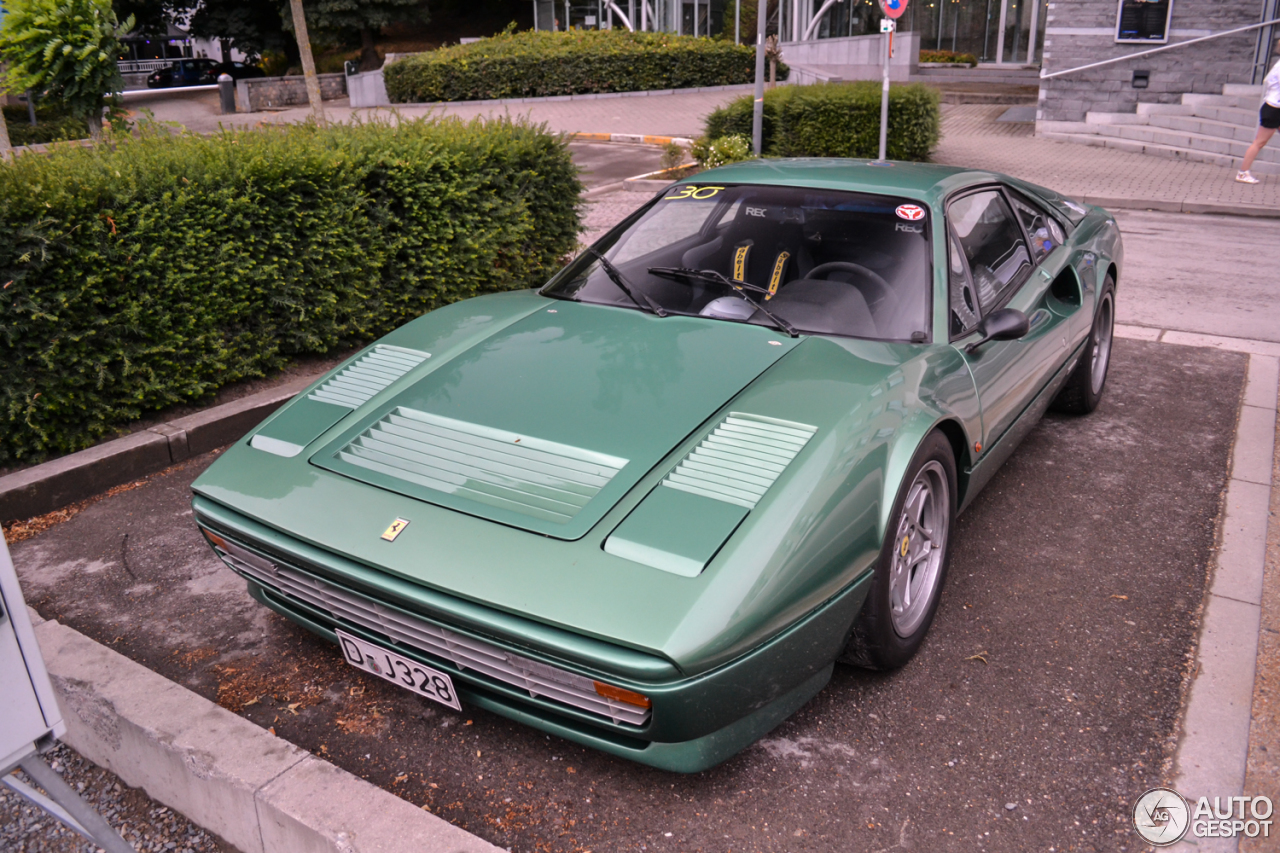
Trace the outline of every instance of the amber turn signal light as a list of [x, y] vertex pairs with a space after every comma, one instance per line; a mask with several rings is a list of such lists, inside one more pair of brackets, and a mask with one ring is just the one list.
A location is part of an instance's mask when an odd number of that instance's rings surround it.
[[222, 537], [208, 530], [203, 531], [208, 540], [215, 546], [225, 551], [229, 550], [227, 543]]
[[597, 681], [594, 681], [594, 686], [597, 694], [603, 697], [627, 704], [647, 709], [652, 706], [651, 699], [641, 694]]

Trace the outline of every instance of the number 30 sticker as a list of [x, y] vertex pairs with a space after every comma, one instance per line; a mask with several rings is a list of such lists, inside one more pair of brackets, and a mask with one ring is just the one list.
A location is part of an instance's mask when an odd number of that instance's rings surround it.
[[676, 193], [670, 196], [664, 197], [664, 200], [676, 200], [690, 198], [702, 200], [713, 197], [726, 187], [720, 186], [705, 186], [686, 185], [675, 188]]
[[918, 221], [924, 218], [925, 212], [922, 207], [912, 204], [905, 204], [897, 207], [895, 212], [899, 218], [910, 221]]

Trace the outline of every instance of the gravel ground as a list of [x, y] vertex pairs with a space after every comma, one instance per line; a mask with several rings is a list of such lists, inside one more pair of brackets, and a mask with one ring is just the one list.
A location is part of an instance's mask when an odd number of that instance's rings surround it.
[[[130, 788], [111, 773], [89, 762], [63, 743], [42, 757], [140, 853], [236, 853], [236, 849], [206, 832], [179, 814], [150, 799], [141, 789]], [[7, 788], [0, 785], [0, 851], [7, 853], [95, 853], [99, 848]], [[20, 770], [17, 777], [30, 786], [31, 780]]]

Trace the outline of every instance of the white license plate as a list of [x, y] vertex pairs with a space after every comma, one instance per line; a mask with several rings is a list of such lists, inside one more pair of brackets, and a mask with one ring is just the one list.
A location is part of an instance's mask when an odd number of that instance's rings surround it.
[[447, 674], [383, 648], [340, 631], [336, 631], [345, 660], [350, 664], [427, 698], [461, 711], [461, 706], [450, 678]]

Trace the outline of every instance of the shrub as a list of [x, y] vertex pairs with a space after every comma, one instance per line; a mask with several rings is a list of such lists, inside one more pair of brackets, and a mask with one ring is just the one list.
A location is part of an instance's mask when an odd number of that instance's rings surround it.
[[67, 140], [83, 139], [89, 135], [86, 122], [71, 115], [64, 109], [59, 108], [55, 105], [41, 104], [36, 107], [37, 124], [33, 126], [29, 122], [29, 116], [26, 106], [3, 107], [3, 112], [7, 125], [12, 145], [21, 146]]
[[977, 57], [968, 53], [958, 53], [946, 50], [928, 50], [922, 49], [919, 53], [919, 63], [953, 63], [966, 64], [972, 67], [976, 67], [978, 63]]
[[[720, 40], [620, 30], [595, 31], [577, 30], [566, 32], [526, 31], [505, 33], [470, 44], [451, 47], [409, 56], [384, 67], [384, 77], [391, 102], [400, 103], [490, 99], [636, 91], [750, 83], [754, 78], [754, 48]], [[787, 68], [779, 65], [779, 79], [785, 79]]]
[[0, 464], [80, 449], [145, 412], [205, 397], [227, 383], [282, 367], [296, 354], [325, 352], [370, 340], [432, 308], [479, 293], [537, 286], [577, 243], [580, 182], [565, 145], [543, 128], [516, 122], [401, 121], [397, 126], [381, 123], [321, 127], [309, 124], [175, 137], [153, 130], [100, 147], [20, 156], [0, 167]]
[[[798, 157], [845, 157], [868, 158], [878, 156], [881, 83], [871, 81], [779, 87], [766, 92], [763, 114], [763, 151], [769, 156]], [[939, 96], [937, 91], [917, 83], [890, 88], [887, 157], [900, 160], [926, 160], [940, 136]], [[728, 135], [751, 136], [753, 98], [748, 94], [710, 113], [706, 123], [706, 137], [713, 139]]]
[[753, 158], [750, 139], [739, 135], [729, 135], [710, 140], [706, 136], [696, 140], [691, 150], [691, 154], [701, 168], [708, 169]]

